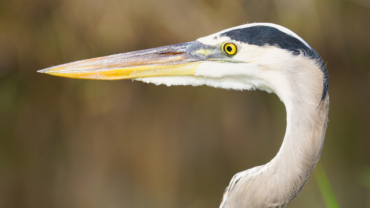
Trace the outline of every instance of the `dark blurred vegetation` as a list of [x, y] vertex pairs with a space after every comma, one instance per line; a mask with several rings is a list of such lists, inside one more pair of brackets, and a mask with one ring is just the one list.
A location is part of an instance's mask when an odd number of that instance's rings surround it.
[[[329, 126], [321, 161], [339, 206], [355, 208], [370, 207], [370, 26], [370, 2], [365, 0], [133, 0], [2, 0], [0, 4], [0, 208], [98, 208], [102, 207], [153, 208], [195, 208], [218, 207], [225, 187], [235, 173], [268, 162], [279, 150], [285, 130], [285, 108], [276, 95], [261, 92], [239, 92], [203, 87], [171, 87], [150, 85], [129, 81], [94, 81], [65, 79], [36, 73], [39, 69], [77, 60], [189, 41], [241, 24], [256, 22], [270, 22], [280, 24], [291, 29], [312, 45], [325, 61], [329, 72], [331, 109]], [[313, 175], [304, 190], [288, 207], [313, 208], [327, 207]]]

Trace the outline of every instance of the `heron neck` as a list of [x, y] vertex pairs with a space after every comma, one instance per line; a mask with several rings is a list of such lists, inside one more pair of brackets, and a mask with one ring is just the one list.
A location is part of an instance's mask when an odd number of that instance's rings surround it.
[[306, 183], [320, 157], [323, 145], [326, 127], [329, 99], [328, 94], [320, 104], [320, 95], [319, 90], [315, 91], [303, 88], [293, 88], [290, 92], [282, 93], [276, 92], [284, 103], [287, 111], [287, 125], [286, 132], [283, 143], [278, 153], [270, 162], [265, 165], [246, 170], [235, 175], [231, 181], [229, 186], [226, 191], [220, 208], [236, 208], [240, 207], [257, 208], [263, 208], [282, 207], [298, 195]]
[[282, 145], [278, 153], [268, 164], [250, 169], [239, 173], [234, 176], [225, 192], [220, 208], [236, 208], [240, 207], [257, 208], [281, 208], [298, 195], [306, 183], [318, 161], [322, 150], [326, 128], [329, 99], [328, 94], [318, 107], [309, 102], [303, 102], [298, 98], [294, 99], [294, 102], [284, 102], [287, 110], [287, 128], [285, 137]]
[[[329, 97], [328, 95], [317, 107], [317, 102], [307, 102], [310, 96], [306, 94], [300, 94], [287, 101], [284, 102], [287, 110], [287, 125], [286, 132], [283, 143], [279, 151], [273, 160], [267, 165], [272, 178], [274, 178], [279, 182], [275, 184], [276, 191], [279, 192], [279, 186], [285, 186], [283, 197], [286, 203], [292, 200], [303, 188], [316, 165], [320, 157], [322, 151], [325, 135], [328, 111]], [[277, 199], [281, 197], [276, 196]]]
[[317, 163], [320, 157], [323, 146], [328, 114], [329, 97], [328, 93], [322, 101], [321, 99], [323, 92], [323, 82], [325, 78], [322, 72], [316, 62], [303, 56], [297, 58], [286, 60], [290, 63], [288, 67], [281, 67], [277, 64], [264, 66], [264, 73], [257, 71], [258, 73], [252, 75], [258, 76], [262, 80], [256, 88], [274, 92], [278, 95], [285, 105], [287, 114], [287, 123], [286, 132], [282, 146], [276, 156], [267, 164], [240, 172], [234, 176], [226, 190], [220, 208], [237, 208], [241, 207], [256, 208], [281, 208], [298, 195], [306, 183]]

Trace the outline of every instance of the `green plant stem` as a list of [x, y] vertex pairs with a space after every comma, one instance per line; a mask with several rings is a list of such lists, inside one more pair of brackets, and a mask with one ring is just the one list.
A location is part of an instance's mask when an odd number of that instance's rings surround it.
[[319, 162], [316, 167], [315, 171], [314, 172], [314, 176], [316, 180], [322, 196], [324, 200], [327, 207], [330, 208], [339, 208], [339, 206], [336, 199], [331, 187], [324, 168], [322, 164]]

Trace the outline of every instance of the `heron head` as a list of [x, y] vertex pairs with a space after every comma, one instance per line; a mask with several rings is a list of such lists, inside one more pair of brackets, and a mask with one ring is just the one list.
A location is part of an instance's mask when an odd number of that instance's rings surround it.
[[[284, 85], [289, 74], [288, 70], [299, 67], [303, 60], [310, 63], [323, 66], [320, 58], [317, 54], [306, 42], [293, 32], [281, 26], [268, 23], [255, 23], [243, 25], [225, 30], [209, 36], [197, 39], [196, 41], [131, 52], [73, 62], [44, 69], [37, 72], [58, 76], [73, 78], [109, 80], [132, 79], [149, 83], [170, 85], [207, 85], [220, 88], [241, 90], [257, 88], [271, 92], [276, 90], [276, 85]], [[321, 67], [322, 72], [327, 77], [325, 67]]]
[[[318, 160], [321, 153], [327, 119], [328, 101], [326, 94], [328, 87], [327, 73], [320, 57], [306, 42], [293, 32], [281, 26], [267, 23], [254, 23], [231, 28], [206, 37], [200, 38], [195, 41], [150, 49], [84, 60], [47, 68], [38, 72], [70, 78], [110, 80], [133, 79], [149, 83], [170, 85], [206, 85], [220, 88], [241, 90], [258, 88], [270, 92], [275, 92], [285, 104], [287, 109], [287, 132], [283, 145], [275, 158], [269, 164], [251, 169], [237, 174], [232, 180], [224, 195], [221, 207], [281, 207], [294, 198], [302, 189]], [[325, 105], [318, 106], [326, 96]]]

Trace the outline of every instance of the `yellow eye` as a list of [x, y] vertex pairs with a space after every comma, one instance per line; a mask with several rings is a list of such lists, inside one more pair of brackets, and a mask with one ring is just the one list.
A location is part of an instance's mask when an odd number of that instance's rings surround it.
[[231, 43], [226, 43], [225, 45], [224, 43], [223, 49], [225, 52], [226, 53], [229, 55], [235, 55], [237, 52], [237, 46], [235, 44]]

